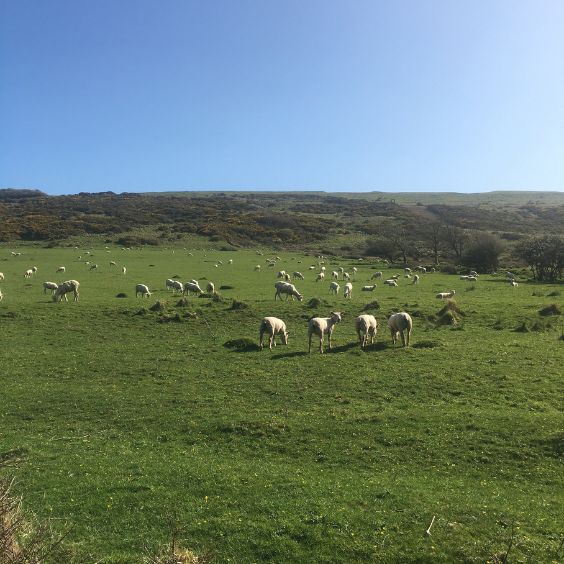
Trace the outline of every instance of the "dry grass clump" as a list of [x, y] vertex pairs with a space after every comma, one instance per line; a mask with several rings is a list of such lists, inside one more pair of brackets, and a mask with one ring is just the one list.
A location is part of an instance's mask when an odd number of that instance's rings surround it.
[[167, 305], [166, 301], [161, 300], [157, 300], [153, 305], [149, 307], [149, 310], [155, 312], [161, 312], [165, 310]]
[[559, 306], [557, 304], [553, 303], [541, 309], [538, 313], [542, 316], [544, 316], [561, 315], [561, 311]]
[[232, 301], [231, 310], [242, 310], [247, 309], [250, 307], [247, 303], [234, 299]]
[[189, 301], [187, 298], [183, 297], [176, 303], [176, 307], [186, 307], [189, 305]]
[[444, 325], [448, 325], [453, 326], [458, 324], [460, 320], [465, 314], [460, 309], [454, 299], [448, 299], [445, 304], [439, 311], [436, 316], [435, 323], [439, 326]]

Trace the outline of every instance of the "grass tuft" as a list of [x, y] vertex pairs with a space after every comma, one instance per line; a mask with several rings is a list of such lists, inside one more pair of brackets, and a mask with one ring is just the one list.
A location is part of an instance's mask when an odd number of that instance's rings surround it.
[[232, 303], [232, 304], [230, 308], [232, 310], [245, 310], [250, 308], [249, 304], [245, 303], [245, 302], [234, 299], [233, 298]]
[[381, 306], [380, 305], [378, 301], [373, 301], [365, 305], [361, 311], [378, 310], [379, 310]]
[[235, 289], [235, 287], [231, 285], [222, 285], [218, 288], [221, 290], [230, 290]]
[[166, 302], [162, 300], [158, 300], [153, 305], [149, 307], [149, 310], [155, 312], [161, 312], [165, 310], [166, 308]]
[[121, 292], [116, 295], [116, 298], [127, 298], [127, 294], [122, 292]]
[[186, 307], [189, 305], [189, 301], [187, 298], [183, 297], [176, 303], [176, 307]]
[[427, 340], [422, 340], [412, 345], [412, 348], [419, 349], [432, 349], [441, 346], [441, 344], [439, 341]]
[[541, 309], [538, 313], [542, 316], [546, 316], [561, 315], [561, 310], [559, 306], [557, 304], [553, 303]]
[[247, 352], [256, 351], [260, 350], [259, 346], [251, 339], [245, 337], [242, 338], [230, 340], [224, 343], [223, 347], [230, 349], [240, 352]]

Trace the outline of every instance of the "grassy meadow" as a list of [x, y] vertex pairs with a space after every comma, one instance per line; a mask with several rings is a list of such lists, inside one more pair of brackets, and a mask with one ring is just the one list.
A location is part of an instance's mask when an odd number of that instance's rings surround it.
[[[441, 273], [423, 274], [418, 286], [401, 277], [398, 289], [379, 284], [373, 293], [359, 291], [376, 269], [387, 275], [403, 271], [365, 260], [326, 259], [327, 280], [315, 283], [315, 258], [298, 253], [245, 250], [231, 252], [195, 247], [123, 249], [101, 245], [91, 248], [18, 246], [23, 255], [14, 257], [7, 246], [0, 247], [1, 292], [0, 459], [11, 464], [2, 474], [16, 477], [15, 491], [24, 497], [24, 508], [63, 533], [69, 562], [138, 563], [168, 542], [176, 528], [181, 545], [216, 562], [503, 562], [559, 562], [563, 555], [562, 419], [563, 316], [541, 317], [538, 310], [552, 304], [563, 306], [560, 286], [530, 283], [522, 276], [516, 289], [509, 287], [503, 276], [482, 275], [475, 284]], [[335, 327], [333, 351], [307, 354], [307, 319], [314, 315], [327, 316], [331, 310], [344, 312], [343, 322]], [[190, 297], [184, 306], [165, 287], [165, 278], [213, 280], [222, 300]], [[289, 345], [257, 350], [259, 321], [268, 314], [284, 319], [290, 332]], [[410, 312], [415, 320], [411, 348], [392, 347], [385, 317], [397, 310]], [[301, 271], [307, 280], [295, 282], [305, 301], [273, 301], [277, 270]], [[357, 343], [353, 319], [369, 305], [380, 324], [376, 343], [363, 351]], [[42, 281], [79, 280], [81, 301], [55, 304], [42, 291]], [[328, 294], [330, 272], [338, 266], [357, 267], [352, 300]], [[440, 326], [432, 320], [444, 304], [434, 293], [456, 289], [457, 324]], [[135, 298], [134, 285], [146, 283], [154, 294], [148, 299]], [[23, 272], [35, 264], [39, 272], [28, 281]], [[164, 311], [150, 311], [157, 300], [167, 301]], [[265, 257], [280, 256], [275, 268], [267, 267]], [[316, 308], [307, 303], [315, 296], [322, 301]], [[90, 272], [85, 259], [100, 265]], [[64, 275], [54, 273], [59, 265], [67, 267]], [[435, 516], [430, 536], [424, 533]]]

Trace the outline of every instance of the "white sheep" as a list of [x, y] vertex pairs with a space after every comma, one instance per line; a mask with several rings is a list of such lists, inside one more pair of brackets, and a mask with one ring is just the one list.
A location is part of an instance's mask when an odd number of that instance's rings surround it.
[[127, 271], [126, 267], [124, 265], [122, 268], [122, 274], [125, 275]]
[[436, 298], [439, 299], [447, 299], [452, 298], [455, 294], [455, 290], [451, 290], [450, 292], [441, 292], [437, 294], [436, 293]]
[[476, 272], [478, 271], [471, 270], [469, 273], [470, 276], [474, 276], [477, 277], [480, 275]]
[[339, 276], [339, 272], [337, 271], [332, 271], [331, 275], [334, 280], [338, 280]]
[[179, 281], [175, 280], [173, 280], [171, 286], [171, 288], [173, 292], [173, 294], [177, 291], [179, 291], [181, 293], [183, 293], [184, 289], [184, 285]]
[[292, 273], [293, 277], [298, 279], [303, 280], [305, 279], [302, 273], [298, 271], [296, 271]]
[[351, 278], [350, 274], [347, 272], [343, 272], [343, 279], [348, 280], [352, 279]]
[[33, 270], [29, 269], [24, 273], [24, 278], [30, 278], [32, 277], [34, 273]]
[[60, 266], [56, 269], [56, 273], [60, 273], [58, 272], [64, 273], [66, 270], [65, 266]]
[[277, 282], [275, 285], [276, 291], [275, 295], [275, 299], [280, 298], [282, 294], [286, 294], [286, 300], [291, 296], [293, 301], [296, 297], [299, 301], [303, 301], [303, 297], [298, 291], [294, 285], [286, 282]]
[[271, 351], [273, 346], [276, 346], [275, 339], [275, 335], [280, 335], [282, 344], [287, 345], [288, 341], [288, 332], [286, 328], [286, 324], [282, 320], [275, 317], [264, 317], [260, 324], [259, 337], [259, 346], [262, 351], [263, 347], [263, 337], [266, 332], [269, 336], [269, 348]]
[[426, 273], [427, 270], [426, 267], [419, 265], [421, 266], [417, 266], [415, 269], [422, 273]]
[[165, 284], [167, 290], [171, 290], [173, 289], [173, 285], [175, 281], [172, 279], [166, 279]]
[[5, 278], [3, 273], [1, 271], [0, 274], [0, 280], [4, 280], [4, 278]]
[[43, 284], [44, 294], [48, 291], [46, 290], [50, 290], [52, 291], [52, 295], [58, 288], [58, 284], [53, 282], [48, 281], [44, 281]]
[[4, 297], [1, 290], [0, 291], [0, 301], [2, 301], [3, 297]]
[[341, 321], [341, 312], [331, 312], [330, 317], [326, 318], [318, 318], [318, 317], [310, 319], [308, 323], [308, 341], [309, 345], [308, 352], [311, 353], [311, 342], [313, 334], [319, 336], [320, 340], [320, 353], [323, 353], [323, 343], [324, 335], [327, 335], [328, 341], [328, 348], [331, 349], [331, 339], [335, 324]]
[[98, 264], [92, 264], [91, 263], [90, 268], [89, 270], [93, 270], [98, 268]]
[[361, 288], [361, 291], [369, 291], [371, 292], [375, 290], [376, 286], [376, 284], [372, 284], [374, 285], [366, 285]]
[[228, 262], [229, 264], [233, 264], [233, 259], [229, 259]]
[[188, 295], [191, 291], [192, 292], [199, 294], [203, 293], [203, 290], [202, 290], [197, 282], [190, 281], [185, 283], [183, 293]]
[[358, 271], [358, 268], [357, 267], [353, 267], [352, 269], [353, 275], [356, 275]]
[[254, 267], [254, 271], [260, 271], [261, 269], [261, 265], [257, 265]]
[[75, 280], [68, 280], [59, 285], [53, 294], [53, 301], [57, 302], [61, 302], [64, 296], [66, 301], [66, 294], [72, 291], [74, 295], [74, 301], [79, 301], [79, 282]]
[[289, 282], [291, 281], [291, 278], [289, 274], [287, 273], [285, 273], [284, 277], [284, 281]]
[[141, 293], [141, 297], [149, 297], [151, 296], [151, 292], [149, 290], [148, 286], [144, 284], [137, 284], [135, 287], [135, 294], [137, 298], [139, 293], [140, 295]]
[[399, 333], [401, 335], [402, 345], [405, 347], [409, 345], [413, 324], [411, 316], [405, 312], [392, 314], [388, 320], [388, 326], [390, 330], [393, 344], [395, 345]]
[[398, 285], [396, 280], [394, 279], [388, 279], [384, 281], [384, 284], [389, 286], [392, 287], [397, 287]]
[[370, 279], [371, 280], [375, 279], [379, 279], [383, 277], [383, 273], [380, 271], [373, 273]]
[[418, 284], [420, 279], [419, 275], [415, 274], [413, 278], [412, 284]]
[[478, 278], [475, 276], [470, 275], [469, 277], [468, 275], [467, 281], [476, 282]]
[[514, 287], [518, 287], [518, 283], [514, 280], [512, 280], [514, 279], [510, 280], [510, 286]]
[[411, 274], [412, 271], [411, 268], [405, 267], [404, 270], [404, 274]]
[[338, 294], [340, 289], [340, 285], [336, 282], [334, 281], [330, 283], [329, 287], [329, 291], [330, 293], [334, 293], [336, 295]]
[[363, 314], [355, 318], [355, 328], [359, 341], [361, 347], [364, 348], [367, 344], [369, 338], [371, 345], [373, 343], [377, 333], [377, 321], [375, 317], [371, 315]]
[[285, 270], [282, 270], [278, 272], [277, 277], [278, 278], [283, 278], [287, 275], [286, 274]]
[[461, 275], [460, 278], [460, 280], [468, 280], [470, 276], [468, 275]]
[[344, 287], [344, 298], [352, 299], [352, 292], [353, 286], [351, 282], [347, 282]]
[[110, 261], [109, 263], [110, 267], [115, 266], [116, 266], [116, 262], [114, 261]]
[[326, 269], [325, 265], [324, 267], [323, 265], [320, 269], [321, 272], [325, 273]]
[[215, 286], [213, 282], [209, 281], [206, 287], [206, 292], [210, 294], [214, 294], [215, 292]]
[[31, 269], [35, 275], [36, 271], [37, 273], [38, 268], [36, 266], [32, 266]]
[[324, 280], [325, 274], [324, 272], [320, 272], [317, 274], [316, 281], [316, 282]]

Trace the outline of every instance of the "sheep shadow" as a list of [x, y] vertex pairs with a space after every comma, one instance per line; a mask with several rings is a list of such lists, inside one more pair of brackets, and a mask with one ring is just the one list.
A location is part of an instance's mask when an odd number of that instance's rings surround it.
[[270, 359], [276, 360], [274, 359], [293, 358], [303, 356], [307, 356], [309, 352], [305, 351], [297, 351], [293, 352], [283, 353], [277, 354], [273, 354]]
[[357, 348], [359, 347], [358, 342], [352, 342], [347, 344], [338, 346], [334, 346], [329, 350], [328, 348], [325, 352], [333, 354], [334, 353], [346, 352], [347, 351], [353, 348]]
[[388, 344], [384, 342], [375, 342], [377, 343], [370, 344], [363, 348], [363, 352], [368, 353], [381, 351], [385, 350], [389, 348]]

